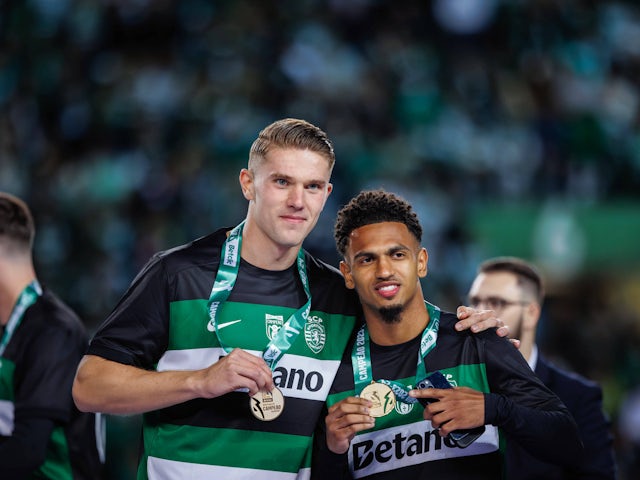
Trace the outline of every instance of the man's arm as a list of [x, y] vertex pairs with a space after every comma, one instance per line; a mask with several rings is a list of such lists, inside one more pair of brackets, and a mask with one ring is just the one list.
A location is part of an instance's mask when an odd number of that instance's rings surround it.
[[77, 407], [82, 411], [115, 414], [136, 414], [167, 407], [197, 398], [214, 398], [235, 390], [246, 388], [251, 396], [261, 390], [271, 391], [274, 387], [271, 372], [264, 360], [241, 349], [234, 349], [231, 353], [205, 369], [189, 371], [150, 371], [112, 361], [93, 355], [86, 355], [80, 363], [74, 380], [72, 394]]
[[484, 344], [484, 355], [491, 392], [485, 394], [485, 422], [502, 428], [509, 441], [516, 441], [532, 455], [544, 461], [560, 465], [577, 465], [583, 457], [583, 451], [576, 423], [566, 407], [557, 396], [546, 387], [530, 368], [522, 356], [507, 343], [493, 335], [484, 335], [481, 340]]

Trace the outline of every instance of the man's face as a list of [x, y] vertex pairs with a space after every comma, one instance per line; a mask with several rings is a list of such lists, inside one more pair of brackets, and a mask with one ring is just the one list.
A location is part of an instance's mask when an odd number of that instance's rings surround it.
[[509, 272], [489, 272], [479, 274], [473, 282], [468, 295], [470, 304], [473, 308], [494, 310], [509, 328], [509, 337], [520, 339], [522, 335], [524, 309], [528, 302], [524, 301], [522, 289], [518, 284], [516, 275]]
[[404, 224], [396, 222], [382, 222], [359, 227], [350, 234], [345, 255], [345, 261], [341, 262], [340, 268], [345, 278], [345, 282], [348, 288], [355, 288], [366, 313], [374, 314], [389, 323], [398, 319], [391, 318], [384, 312], [395, 311], [398, 315], [409, 306], [414, 306], [418, 303], [424, 308], [419, 278], [426, 276], [428, 256], [426, 250], [420, 247], [419, 243]]
[[260, 241], [273, 243], [280, 248], [299, 248], [307, 236], [316, 224], [319, 216], [332, 189], [329, 182], [331, 173], [328, 160], [319, 154], [308, 150], [292, 149], [273, 149], [268, 153], [263, 161], [250, 171], [244, 169], [240, 177], [245, 197], [250, 201], [248, 215], [248, 220], [257, 224]]

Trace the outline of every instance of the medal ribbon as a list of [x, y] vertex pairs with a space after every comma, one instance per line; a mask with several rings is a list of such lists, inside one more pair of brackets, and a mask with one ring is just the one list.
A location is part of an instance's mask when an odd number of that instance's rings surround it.
[[13, 309], [6, 325], [4, 333], [0, 342], [0, 357], [3, 354], [8, 344], [12, 337], [15, 330], [21, 323], [24, 313], [30, 306], [34, 304], [39, 296], [42, 295], [42, 288], [36, 279], [23, 289]]
[[[370, 341], [368, 331], [365, 323], [358, 331], [352, 351], [352, 364], [354, 376], [355, 393], [358, 397], [363, 389], [369, 384], [373, 382], [370, 351]], [[424, 360], [428, 354], [436, 345], [438, 333], [440, 316], [440, 308], [425, 301], [425, 303], [430, 319], [422, 334], [416, 369], [416, 383], [427, 375]], [[398, 398], [405, 403], [416, 403], [417, 399], [409, 396], [407, 387], [397, 382], [381, 379], [378, 382], [389, 386]]]
[[[235, 284], [239, 270], [243, 228], [246, 221], [243, 221], [230, 232], [222, 247], [222, 255], [221, 260], [212, 289], [208, 303], [208, 308], [210, 319], [210, 323], [223, 350], [228, 354], [232, 349], [224, 345], [219, 333], [216, 317], [219, 308], [228, 298]], [[308, 301], [299, 309], [292, 314], [267, 345], [261, 356], [272, 371], [282, 356], [287, 352], [302, 330], [310, 312], [311, 302], [311, 294], [306, 269], [306, 264], [303, 251], [299, 249], [296, 260], [298, 271]]]

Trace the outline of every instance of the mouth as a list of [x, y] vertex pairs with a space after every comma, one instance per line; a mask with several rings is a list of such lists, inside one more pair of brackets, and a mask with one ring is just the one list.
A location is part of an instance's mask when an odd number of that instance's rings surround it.
[[384, 298], [392, 298], [398, 293], [400, 286], [395, 283], [383, 283], [385, 284], [380, 284], [375, 287], [375, 289], [378, 293], [378, 294]]
[[299, 224], [306, 222], [306, 218], [301, 216], [293, 215], [282, 215], [281, 218], [288, 223]]

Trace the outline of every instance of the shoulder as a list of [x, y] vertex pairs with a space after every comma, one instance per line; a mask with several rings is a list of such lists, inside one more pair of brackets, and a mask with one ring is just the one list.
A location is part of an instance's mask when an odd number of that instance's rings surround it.
[[29, 324], [32, 331], [33, 335], [41, 335], [49, 339], [52, 335], [62, 335], [68, 337], [72, 337], [84, 341], [88, 338], [85, 326], [77, 314], [52, 291], [45, 286], [43, 289], [43, 294], [33, 306], [26, 311], [25, 317], [29, 319]]
[[460, 333], [455, 330], [455, 325], [458, 320], [456, 314], [448, 311], [440, 311], [439, 328], [439, 334], [450, 335]]
[[221, 247], [226, 238], [226, 232], [230, 229], [224, 228], [212, 233], [198, 238], [190, 242], [170, 249], [157, 252], [149, 261], [150, 264], [157, 263], [162, 263], [168, 268], [172, 270], [178, 270], [196, 265], [209, 264], [213, 261], [219, 262]]
[[305, 250], [304, 253], [308, 271], [310, 275], [313, 275], [313, 278], [326, 279], [338, 282], [342, 285], [344, 285], [343, 277], [339, 270], [335, 267], [313, 256]]
[[219, 263], [221, 247], [224, 242], [227, 229], [220, 229], [210, 234], [199, 238], [188, 243], [165, 250], [156, 252], [140, 270], [133, 280], [131, 285], [136, 285], [140, 283], [148, 283], [152, 278], [161, 277], [165, 279], [179, 275], [183, 272], [195, 268], [202, 268], [209, 272], [216, 269]]
[[355, 290], [347, 289], [344, 282], [344, 278], [338, 269], [317, 258], [314, 257], [305, 251], [305, 259], [307, 266], [307, 272], [313, 301], [316, 307], [322, 306], [323, 309], [334, 313], [338, 312], [343, 314], [356, 315], [360, 308]]
[[305, 258], [309, 280], [311, 287], [316, 288], [326, 289], [338, 292], [347, 292], [348, 290], [345, 285], [343, 276], [338, 269], [311, 255], [305, 251]]
[[460, 340], [468, 339], [472, 339], [485, 341], [504, 340], [495, 333], [496, 328], [490, 328], [481, 332], [475, 333], [469, 329], [460, 331], [455, 330], [455, 325], [458, 321], [457, 315], [455, 313], [446, 311], [441, 311], [440, 318], [439, 335], [444, 336], [448, 336], [456, 338]]

